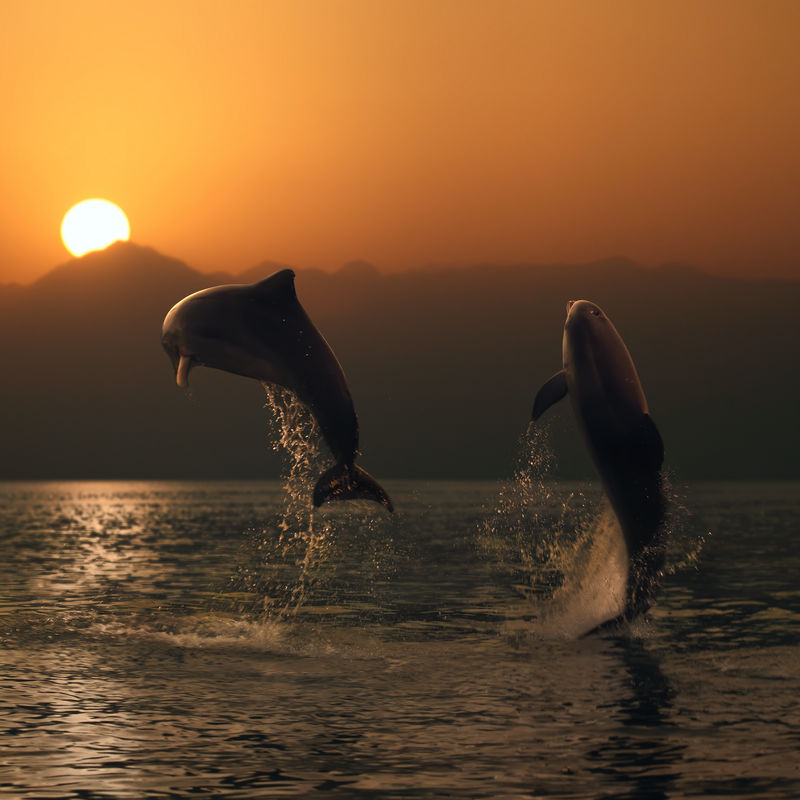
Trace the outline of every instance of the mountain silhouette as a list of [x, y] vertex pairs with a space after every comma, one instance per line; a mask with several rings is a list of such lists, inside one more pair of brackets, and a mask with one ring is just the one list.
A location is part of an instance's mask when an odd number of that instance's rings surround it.
[[[589, 298], [605, 309], [630, 348], [666, 446], [666, 462], [681, 479], [800, 478], [800, 437], [795, 417], [800, 397], [800, 339], [793, 330], [800, 281], [721, 279], [678, 264], [648, 270], [622, 257], [581, 265], [435, 267], [384, 275], [365, 262], [352, 262], [337, 273], [297, 269], [297, 295], [340, 359], [349, 382], [360, 421], [363, 466], [381, 477], [499, 478], [510, 474], [536, 391], [561, 365], [561, 335], [567, 299]], [[239, 274], [201, 273], [180, 261], [132, 243], [118, 243], [103, 251], [67, 262], [28, 286], [0, 286], [0, 367], [3, 377], [0, 479], [277, 477], [280, 463], [272, 448], [265, 393], [256, 382], [212, 370], [194, 370], [190, 395], [179, 389], [160, 343], [160, 326], [169, 307], [189, 293], [219, 283], [255, 281], [284, 266], [269, 261]], [[547, 423], [560, 475], [579, 478], [593, 474], [566, 402], [548, 413]]]

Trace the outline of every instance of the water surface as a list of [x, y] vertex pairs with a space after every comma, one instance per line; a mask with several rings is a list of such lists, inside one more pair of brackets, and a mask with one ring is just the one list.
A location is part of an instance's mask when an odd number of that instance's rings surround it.
[[797, 798], [800, 794], [800, 560], [797, 543], [800, 514], [800, 484], [705, 484], [674, 491], [670, 570], [650, 619], [612, 636], [577, 636], [619, 593], [619, 544], [591, 485], [555, 483], [548, 488], [510, 484], [386, 482], [399, 511], [391, 517], [376, 506], [358, 503], [312, 512], [279, 483], [9, 483], [0, 485], [0, 795], [21, 798], [298, 797], [385, 798], [655, 798], [730, 797]]

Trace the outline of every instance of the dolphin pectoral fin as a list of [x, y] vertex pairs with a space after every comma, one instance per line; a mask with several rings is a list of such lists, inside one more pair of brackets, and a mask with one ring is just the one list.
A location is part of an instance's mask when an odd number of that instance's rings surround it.
[[176, 382], [179, 387], [184, 388], [188, 388], [188, 379], [189, 373], [193, 365], [193, 361], [190, 356], [180, 355], [179, 363], [176, 372]]
[[315, 487], [313, 495], [313, 501], [315, 508], [326, 502], [353, 499], [366, 499], [381, 503], [388, 511], [393, 512], [393, 504], [387, 493], [374, 478], [361, 468], [354, 464], [349, 465], [338, 463], [328, 470], [321, 476]]
[[567, 388], [566, 373], [563, 369], [554, 375], [541, 387], [536, 396], [533, 407], [532, 414], [532, 420], [536, 421], [546, 410], [559, 401], [567, 394]]

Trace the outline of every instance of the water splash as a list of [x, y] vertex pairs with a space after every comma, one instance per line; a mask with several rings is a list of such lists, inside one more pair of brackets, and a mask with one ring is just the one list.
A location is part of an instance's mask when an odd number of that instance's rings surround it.
[[[607, 499], [598, 491], [591, 495], [569, 490], [569, 484], [554, 481], [551, 475], [554, 462], [546, 428], [530, 424], [520, 440], [514, 478], [501, 487], [497, 503], [484, 521], [478, 537], [480, 550], [511, 578], [514, 590], [523, 601], [509, 610], [508, 628], [528, 635], [533, 621], [536, 636], [573, 638], [621, 614], [625, 604], [628, 563], [627, 550], [619, 523]], [[668, 507], [662, 535], [668, 544], [665, 574], [670, 575], [686, 568], [697, 567], [701, 551], [710, 534], [704, 529], [700, 532], [681, 491], [669, 474], [664, 474], [664, 489]]]
[[666, 530], [668, 544], [666, 557], [665, 574], [672, 575], [686, 569], [698, 569], [701, 553], [712, 534], [695, 515], [687, 500], [689, 490], [687, 486], [678, 482], [674, 475], [666, 470], [663, 479], [664, 492], [667, 499]]
[[320, 432], [316, 420], [308, 408], [289, 390], [273, 385], [263, 384], [268, 401], [265, 407], [271, 411], [271, 420], [273, 449], [281, 455], [283, 463], [281, 474], [288, 502], [279, 525], [282, 532], [287, 535], [298, 529], [305, 529], [310, 525], [313, 508], [311, 499], [315, 479], [328, 465], [329, 458], [322, 453]]
[[588, 502], [582, 492], [565, 490], [564, 486], [558, 486], [549, 476], [554, 460], [545, 429], [531, 424], [520, 439], [516, 466], [512, 479], [501, 485], [496, 503], [481, 526], [478, 539], [480, 549], [517, 578], [515, 589], [528, 600], [553, 592], [563, 583], [564, 575], [560, 568], [564, 553], [573, 551], [585, 537], [581, 535], [588, 509]]
[[277, 517], [262, 529], [249, 531], [249, 543], [244, 564], [240, 566], [230, 588], [245, 595], [240, 600], [240, 610], [258, 611], [263, 619], [272, 619], [296, 616], [330, 559], [333, 540], [330, 520], [315, 513], [312, 501], [313, 486], [317, 478], [329, 464], [330, 457], [322, 451], [319, 428], [309, 409], [291, 392], [281, 387], [264, 384], [271, 416], [273, 448], [282, 456], [282, 476], [285, 504]]
[[616, 517], [608, 501], [604, 498], [587, 523], [577, 531], [572, 544], [559, 549], [555, 556], [564, 576], [563, 582], [549, 597], [538, 599], [539, 620], [538, 634], [550, 638], [575, 638], [620, 615], [624, 609], [627, 583], [628, 557], [623, 535]]
[[564, 483], [557, 483], [551, 476], [554, 460], [545, 426], [530, 424], [520, 440], [513, 479], [501, 486], [497, 503], [483, 523], [478, 537], [479, 547], [502, 571], [511, 576], [513, 588], [522, 601], [509, 610], [507, 629], [514, 634], [529, 633], [532, 620], [538, 636], [575, 636], [616, 615], [623, 604], [627, 559], [624, 542], [616, 518], [608, 505], [596, 496], [588, 496]]
[[253, 619], [203, 612], [181, 617], [166, 615], [162, 618], [135, 618], [112, 620], [97, 619], [82, 632], [98, 640], [113, 638], [130, 642], [137, 639], [183, 650], [259, 652], [284, 656], [321, 657], [337, 653], [335, 645], [316, 630], [286, 625], [279, 619]]
[[[250, 614], [263, 621], [295, 619], [302, 610], [307, 619], [314, 613], [330, 616], [341, 612], [340, 602], [344, 597], [351, 608], [355, 602], [366, 608], [373, 599], [366, 597], [353, 598], [348, 593], [348, 585], [372, 585], [393, 569], [392, 519], [368, 501], [353, 501], [314, 508], [312, 498], [315, 483], [331, 462], [331, 457], [322, 447], [322, 438], [316, 421], [308, 408], [289, 390], [265, 384], [271, 418], [273, 447], [281, 455], [284, 504], [280, 512], [263, 527], [250, 530], [239, 567], [220, 602], [220, 609]], [[358, 578], [347, 575], [339, 554], [343, 546], [363, 552]]]

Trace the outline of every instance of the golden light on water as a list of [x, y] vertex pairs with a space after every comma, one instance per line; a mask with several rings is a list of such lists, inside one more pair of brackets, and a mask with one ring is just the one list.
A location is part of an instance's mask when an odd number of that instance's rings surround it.
[[79, 257], [91, 251], [104, 249], [114, 242], [120, 240], [127, 241], [130, 237], [130, 227], [126, 214], [115, 204], [105, 199], [93, 198], [82, 201], [71, 208], [63, 218], [61, 226], [61, 236], [66, 249], [74, 256]]

